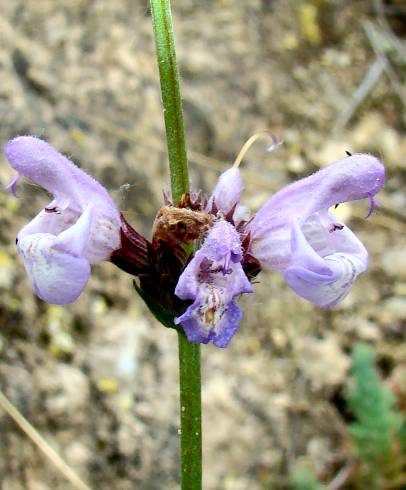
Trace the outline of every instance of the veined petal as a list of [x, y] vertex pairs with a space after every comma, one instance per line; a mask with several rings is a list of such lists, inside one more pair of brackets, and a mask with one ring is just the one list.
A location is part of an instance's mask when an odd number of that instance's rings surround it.
[[90, 273], [90, 266], [88, 261], [81, 257], [76, 257], [66, 253], [53, 249], [53, 245], [55, 240], [55, 236], [48, 234], [39, 234], [27, 235], [19, 239], [17, 247], [20, 254], [23, 258], [26, 270], [35, 292], [39, 298], [51, 304], [66, 304], [75, 301], [79, 296], [85, 287], [88, 281]]
[[253, 289], [241, 266], [241, 245], [238, 233], [232, 225], [224, 221], [220, 221], [213, 227], [201, 249], [197, 252], [180, 277], [174, 293], [180, 298], [193, 300], [193, 304], [187, 309], [183, 315], [175, 319], [175, 323], [182, 325], [190, 342], [207, 343], [212, 340], [217, 347], [225, 347], [237, 329], [242, 315], [241, 311], [234, 302], [234, 298], [243, 293], [253, 292]]
[[[302, 230], [296, 222], [292, 230], [292, 240], [291, 247], [292, 251], [291, 264], [284, 272], [284, 277], [289, 286], [300, 296], [320, 306], [327, 307], [332, 307], [339, 303], [348, 293], [357, 276], [366, 270], [367, 264], [367, 253], [361, 242], [347, 229], [347, 236], [342, 238], [348, 249], [352, 249], [352, 253], [335, 253], [322, 257], [311, 247]], [[339, 229], [335, 232], [340, 233], [343, 229]]]
[[226, 347], [238, 328], [240, 322], [242, 317], [242, 313], [239, 307], [232, 301], [228, 303], [227, 308], [223, 311], [218, 309], [218, 299], [212, 310], [206, 308], [206, 317], [209, 311], [211, 315], [213, 310], [216, 309], [212, 320], [208, 320], [202, 317], [202, 302], [198, 301], [188, 308], [184, 314], [175, 320], [175, 324], [181, 324], [187, 336], [189, 342], [206, 344], [211, 341], [215, 346], [223, 348]]
[[356, 257], [348, 254], [334, 254], [325, 258], [326, 265], [330, 270], [329, 275], [324, 275], [296, 266], [289, 267], [285, 270], [284, 277], [288, 285], [300, 296], [322, 307], [333, 307], [340, 303], [348, 293], [355, 280], [358, 275], [366, 270], [366, 265]]
[[93, 216], [92, 213], [92, 208], [90, 204], [76, 222], [75, 224], [65, 230], [56, 237], [53, 244], [53, 249], [64, 252], [77, 257], [83, 256], [90, 237]]
[[239, 169], [232, 167], [221, 174], [211, 197], [208, 202], [207, 209], [210, 211], [214, 203], [218, 210], [226, 214], [239, 203], [243, 189], [243, 183]]
[[297, 221], [294, 221], [291, 232], [291, 257], [290, 262], [292, 266], [299, 266], [312, 271], [316, 271], [323, 275], [329, 275], [329, 270], [321, 256], [317, 254], [315, 250], [311, 246], [305, 236]]
[[56, 208], [55, 201], [52, 201], [46, 208], [41, 211], [26, 225], [21, 229], [18, 235], [19, 240], [23, 236], [39, 233], [48, 233], [53, 235], [57, 235], [73, 225], [77, 221], [79, 214], [69, 209], [60, 210]]

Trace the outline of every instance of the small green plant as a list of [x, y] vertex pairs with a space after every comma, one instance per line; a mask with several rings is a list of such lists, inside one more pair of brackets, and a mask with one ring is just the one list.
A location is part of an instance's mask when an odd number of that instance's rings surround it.
[[291, 481], [291, 486], [292, 490], [324, 490], [325, 487], [320, 483], [318, 481], [312, 471], [307, 468], [299, 466], [294, 469], [292, 474]]
[[[375, 366], [375, 361], [372, 349], [365, 345], [359, 345], [353, 351], [350, 383], [346, 398], [349, 408], [355, 420], [347, 426], [350, 442], [350, 450], [349, 459], [353, 461], [352, 468], [348, 475], [347, 486], [341, 487], [355, 490], [397, 490], [406, 489], [406, 421], [404, 416], [397, 406], [394, 395], [383, 383]], [[291, 477], [291, 490], [321, 490], [325, 488], [308, 468], [296, 467]]]
[[358, 462], [354, 475], [354, 487], [361, 490], [401, 489], [406, 485], [405, 460], [406, 434], [404, 418], [396, 406], [394, 396], [383, 384], [374, 365], [374, 356], [372, 350], [363, 344], [354, 349], [352, 360], [352, 378], [347, 397], [349, 407], [355, 418], [349, 429], [354, 456]]

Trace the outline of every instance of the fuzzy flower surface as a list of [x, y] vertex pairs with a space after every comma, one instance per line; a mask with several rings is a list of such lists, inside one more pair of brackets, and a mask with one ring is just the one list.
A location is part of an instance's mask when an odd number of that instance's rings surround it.
[[[246, 209], [239, 203], [244, 186], [238, 168], [232, 168], [221, 174], [215, 189], [206, 206], [206, 211], [214, 216], [214, 226], [208, 233], [203, 245], [181, 275], [175, 293], [179, 298], [193, 300], [192, 305], [175, 321], [182, 325], [190, 342], [208, 343], [211, 339], [216, 346], [225, 347], [237, 329], [242, 315], [235, 302], [238, 295], [253, 291], [249, 281], [263, 268], [274, 270], [283, 274], [286, 283], [300, 296], [322, 307], [334, 307], [344, 299], [358, 275], [366, 270], [368, 262], [368, 253], [364, 246], [351, 230], [330, 212], [329, 208], [340, 203], [364, 199], [368, 199], [370, 203], [369, 216], [374, 208], [374, 196], [382, 188], [384, 181], [384, 167], [378, 159], [369, 154], [355, 154], [338, 161], [308, 177], [289, 185], [270, 198], [251, 219], [247, 218]], [[253, 264], [257, 266], [253, 274]]]
[[120, 247], [120, 215], [113, 201], [102, 186], [54, 148], [43, 140], [30, 136], [21, 136], [9, 141], [5, 146], [4, 153], [10, 165], [17, 171], [17, 175], [8, 187], [15, 195], [16, 185], [19, 178], [24, 177], [37, 184], [53, 195], [53, 199], [34, 219], [21, 229], [17, 236], [16, 242], [18, 251], [22, 258], [33, 288], [37, 296], [48, 303], [55, 304], [64, 304], [74, 302], [83, 291], [90, 276], [91, 264], [109, 259], [113, 251]]
[[382, 188], [384, 181], [384, 168], [380, 161], [371, 155], [357, 154], [338, 161], [308, 177], [286, 187], [269, 199], [261, 208], [246, 228], [251, 238], [249, 250], [251, 254], [256, 257], [264, 268], [277, 270], [283, 274], [287, 283], [297, 294], [321, 307], [334, 307], [347, 295], [357, 276], [366, 270], [368, 263], [368, 253], [364, 246], [350, 229], [330, 212], [329, 208], [341, 203], [364, 199], [369, 199], [370, 205], [368, 216], [372, 212], [374, 205], [374, 196]]
[[225, 347], [236, 331], [240, 322], [242, 314], [234, 299], [243, 293], [252, 293], [253, 289], [242, 268], [242, 249], [238, 233], [230, 223], [222, 220], [214, 225], [203, 245], [197, 252], [180, 278], [175, 290], [175, 294], [182, 299], [189, 299], [194, 301], [184, 314], [176, 319], [175, 323], [182, 325], [190, 342], [199, 343], [207, 343], [211, 340], [217, 347]]

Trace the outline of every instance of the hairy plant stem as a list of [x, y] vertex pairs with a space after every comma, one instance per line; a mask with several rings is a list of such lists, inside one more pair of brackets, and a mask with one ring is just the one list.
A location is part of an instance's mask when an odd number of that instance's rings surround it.
[[[174, 205], [178, 204], [183, 194], [189, 192], [189, 184], [188, 167], [181, 98], [172, 24], [170, 0], [150, 0], [161, 86], [167, 141], [171, 181], [172, 198]], [[202, 490], [201, 413], [200, 344], [190, 344], [180, 328], [178, 334], [179, 358], [180, 408], [181, 479], [181, 490]]]
[[193, 344], [189, 343], [183, 331], [178, 331], [179, 359], [180, 396], [181, 444], [181, 486], [182, 490], [200, 490], [202, 486], [202, 450], [201, 421], [201, 384], [200, 361], [200, 344]]
[[163, 103], [170, 171], [172, 196], [174, 205], [178, 204], [182, 195], [189, 191], [189, 180], [182, 106], [174, 41], [170, 2], [169, 0], [151, 0], [151, 8], [160, 78], [162, 99]]

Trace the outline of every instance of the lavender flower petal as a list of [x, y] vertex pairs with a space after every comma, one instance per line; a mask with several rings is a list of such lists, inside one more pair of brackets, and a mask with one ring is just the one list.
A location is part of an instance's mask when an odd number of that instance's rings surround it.
[[180, 298], [193, 300], [193, 304], [187, 309], [183, 315], [175, 319], [175, 323], [182, 325], [190, 342], [201, 343], [207, 343], [211, 340], [217, 347], [226, 347], [231, 338], [237, 330], [242, 314], [240, 310], [234, 301], [235, 297], [243, 293], [253, 292], [253, 289], [241, 266], [242, 252], [238, 233], [232, 225], [224, 221], [220, 221], [213, 227], [201, 249], [197, 251], [194, 257], [180, 277], [174, 293]]
[[370, 155], [358, 154], [341, 160], [322, 170], [283, 189], [266, 202], [253, 219], [247, 229], [251, 236], [249, 253], [259, 260], [262, 266], [283, 272], [288, 283], [299, 295], [322, 306], [334, 306], [347, 294], [357, 275], [365, 270], [367, 265], [367, 251], [351, 231], [327, 212], [328, 208], [338, 203], [367, 198], [371, 200], [382, 187], [384, 180], [384, 168], [379, 160]]
[[26, 236], [19, 240], [17, 245], [19, 253], [23, 257], [25, 267], [33, 288], [37, 296], [41, 299], [52, 304], [63, 304], [70, 303], [76, 300], [86, 286], [90, 273], [90, 266], [87, 260], [81, 257], [75, 257], [69, 254], [57, 251], [53, 247], [55, 237], [49, 234], [40, 233]]
[[226, 214], [231, 210], [239, 203], [243, 189], [243, 183], [239, 169], [232, 167], [221, 174], [211, 197], [208, 202], [207, 208], [209, 211], [214, 203], [218, 210]]
[[16, 193], [17, 185], [19, 179], [19, 175], [15, 176], [12, 181], [6, 186], [6, 190], [10, 190], [12, 194], [16, 197]]
[[[351, 253], [342, 252], [326, 255], [322, 258], [310, 244], [304, 235], [302, 230], [296, 222], [293, 226], [292, 231], [291, 247], [292, 251], [291, 265], [284, 270], [284, 277], [289, 286], [298, 294], [304, 298], [322, 307], [332, 307], [338, 304], [348, 293], [357, 276], [366, 270], [367, 264], [367, 251], [361, 243], [350, 230], [346, 230], [346, 237], [342, 237], [344, 244], [341, 250], [345, 250], [345, 244], [351, 245], [353, 249]], [[344, 230], [337, 230], [338, 234]]]
[[106, 190], [94, 179], [76, 166], [67, 158], [46, 142], [38, 138], [30, 136], [19, 136], [9, 141], [5, 147], [4, 152], [10, 164], [18, 173], [19, 177], [25, 177], [39, 185], [52, 194], [57, 198], [66, 198], [80, 206], [85, 206], [89, 199], [89, 194], [93, 196], [98, 195], [115, 207]]
[[176, 319], [175, 324], [181, 324], [188, 338], [189, 342], [206, 344], [211, 341], [215, 346], [223, 348], [227, 347], [228, 343], [237, 331], [242, 315], [240, 308], [232, 301], [228, 303], [227, 308], [219, 319], [212, 319], [218, 321], [215, 329], [202, 326], [202, 322], [197, 320], [201, 314], [199, 310], [204, 299], [200, 299], [195, 303], [180, 317]]
[[60, 251], [65, 252], [77, 257], [84, 255], [89, 239], [91, 231], [93, 212], [93, 208], [89, 205], [73, 225], [60, 233], [54, 240], [53, 249]]

